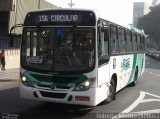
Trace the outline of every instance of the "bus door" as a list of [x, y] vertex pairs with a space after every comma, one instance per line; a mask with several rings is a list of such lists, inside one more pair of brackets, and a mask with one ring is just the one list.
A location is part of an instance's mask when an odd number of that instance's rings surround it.
[[98, 36], [98, 60], [99, 62], [98, 67], [99, 65], [98, 70], [98, 85], [104, 84], [105, 83], [109, 81], [109, 76], [110, 78], [109, 73], [110, 75], [109, 70], [109, 61], [108, 48], [109, 42], [108, 44], [109, 40], [109, 33], [108, 28], [104, 28], [104, 26], [100, 26], [102, 27], [99, 27]]

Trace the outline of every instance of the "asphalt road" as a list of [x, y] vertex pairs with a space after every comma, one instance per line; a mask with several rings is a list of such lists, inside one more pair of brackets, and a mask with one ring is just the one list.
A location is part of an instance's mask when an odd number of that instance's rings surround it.
[[[18, 86], [18, 80], [5, 82], [0, 81], [0, 114], [1, 112], [0, 118], [10, 117], [14, 117], [14, 119], [18, 118], [24, 118], [28, 119], [32, 118], [41, 119], [50, 119], [48, 118], [55, 119], [61, 118], [64, 119], [68, 118], [85, 119], [91, 119], [106, 118], [111, 115], [116, 115], [112, 118], [119, 114], [125, 114], [132, 113], [137, 114], [137, 113], [141, 114], [160, 113], [160, 61], [155, 60], [148, 57], [146, 57], [146, 68], [144, 73], [142, 77], [138, 80], [138, 84], [134, 87], [127, 87], [117, 93], [116, 98], [116, 100], [115, 100], [110, 103], [106, 105], [101, 104], [95, 107], [91, 107], [75, 105], [57, 104], [55, 103], [39, 102], [31, 100], [20, 99], [19, 97]], [[152, 117], [156, 119], [160, 117], [160, 115], [150, 115], [151, 117], [145, 117], [141, 115], [142, 118], [150, 118]]]

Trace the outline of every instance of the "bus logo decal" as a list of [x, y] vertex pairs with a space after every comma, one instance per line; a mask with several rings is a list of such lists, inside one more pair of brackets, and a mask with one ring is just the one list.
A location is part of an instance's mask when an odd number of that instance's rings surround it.
[[122, 64], [122, 71], [127, 70], [130, 68], [130, 58], [126, 59], [123, 59]]
[[76, 85], [73, 83], [68, 83], [67, 86], [71, 88], [75, 88]]
[[53, 91], [56, 87], [53, 83], [50, 87]]

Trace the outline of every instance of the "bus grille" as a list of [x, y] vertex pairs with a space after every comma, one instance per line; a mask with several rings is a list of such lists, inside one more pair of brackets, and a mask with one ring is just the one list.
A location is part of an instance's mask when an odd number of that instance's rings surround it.
[[41, 95], [44, 97], [51, 98], [55, 98], [64, 99], [65, 98], [67, 94], [65, 93], [55, 93], [51, 92], [53, 93], [49, 92], [40, 91]]
[[[70, 89], [70, 87], [64, 86], [56, 86], [56, 89]], [[48, 85], [46, 85], [38, 84], [39, 87], [50, 88], [52, 87]]]
[[74, 81], [79, 79], [79, 77], [68, 77], [62, 76], [64, 77], [60, 76], [48, 76], [44, 75], [46, 76], [42, 75], [38, 75], [32, 74], [30, 75], [35, 78], [35, 79], [39, 81], [46, 82], [59, 83], [67, 83], [65, 84], [70, 83], [74, 82]]

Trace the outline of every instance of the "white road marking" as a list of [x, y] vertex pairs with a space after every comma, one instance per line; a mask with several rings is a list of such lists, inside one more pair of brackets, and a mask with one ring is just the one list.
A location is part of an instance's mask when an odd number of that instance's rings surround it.
[[145, 70], [145, 72], [149, 73], [156, 76], [160, 77], [160, 74], [158, 74]]
[[[137, 105], [141, 103], [153, 102], [154, 101], [160, 102], [160, 98], [160, 96], [146, 92], [141, 91], [140, 94], [140, 96], [136, 99], [138, 100], [136, 100], [127, 108], [123, 111], [120, 113], [129, 113], [130, 112], [135, 108], [136, 108]], [[160, 113], [160, 109], [154, 109], [156, 110], [151, 110], [136, 112], [131, 112], [133, 113]], [[151, 99], [144, 99], [145, 95], [147, 95], [157, 98], [159, 98], [159, 99], [149, 98]]]
[[146, 92], [144, 93], [146, 94], [160, 99], [160, 96], [153, 94]]
[[160, 75], [158, 74], [154, 74], [159, 77], [160, 77]]
[[144, 99], [146, 100], [142, 100], [141, 103], [151, 102], [156, 101], [154, 102], [158, 101], [157, 102], [159, 101], [160, 103], [160, 99]]
[[[152, 101], [159, 102], [160, 102], [160, 96], [146, 92], [142, 91], [140, 91], [140, 94], [138, 98], [127, 108], [120, 113], [111, 118], [112, 119], [116, 119], [114, 118], [120, 117], [118, 116], [125, 113], [129, 113], [133, 114], [131, 113], [135, 114], [133, 113], [140, 114], [147, 114], [156, 113], [160, 113], [160, 109], [148, 110], [144, 111], [132, 112], [130, 112], [134, 109], [141, 103], [154, 102]], [[144, 97], [147, 95], [154, 97], [153, 98], [148, 99], [144, 99]], [[155, 96], [155, 98], [159, 98], [158, 99], [154, 99]]]
[[136, 100], [127, 108], [120, 113], [128, 113], [132, 111], [143, 99], [145, 96], [145, 92], [141, 91], [140, 94], [140, 96], [136, 99], [138, 100]]
[[150, 110], [137, 112], [131, 112], [134, 113], [141, 113], [145, 114], [150, 113], [160, 113], [160, 109], [153, 109], [155, 110]]

